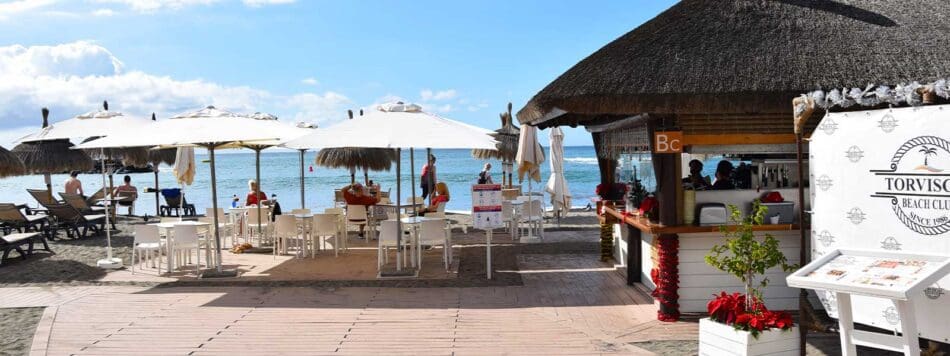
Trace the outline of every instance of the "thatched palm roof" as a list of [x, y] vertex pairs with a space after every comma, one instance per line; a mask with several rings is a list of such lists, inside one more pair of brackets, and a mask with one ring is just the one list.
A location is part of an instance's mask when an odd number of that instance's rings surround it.
[[316, 156], [316, 164], [330, 168], [361, 169], [371, 171], [387, 171], [391, 169], [392, 164], [398, 157], [395, 150], [378, 148], [327, 148], [319, 151]]
[[0, 178], [26, 174], [26, 170], [24, 166], [17, 156], [5, 148], [0, 146]]
[[[24, 142], [16, 146], [11, 150], [23, 164], [27, 173], [34, 174], [57, 173], [73, 170], [89, 170], [93, 168], [94, 163], [87, 154], [80, 150], [71, 149], [74, 145], [67, 139]], [[42, 128], [48, 127], [49, 110], [43, 107], [42, 111], [43, 119]]]
[[[123, 165], [129, 166], [142, 167], [149, 163], [149, 155], [148, 148], [144, 147], [131, 147], [127, 148], [92, 149], [83, 149], [89, 157], [94, 160], [98, 160], [102, 158], [113, 161], [121, 161]], [[83, 143], [100, 138], [101, 137], [91, 137], [83, 140]]]
[[495, 150], [473, 149], [471, 153], [473, 158], [485, 160], [492, 159], [496, 159], [506, 161], [514, 161], [517, 152], [520, 129], [513, 124], [513, 119], [511, 113], [511, 103], [508, 103], [508, 111], [504, 113], [499, 114], [502, 124], [501, 128], [495, 130], [491, 136], [495, 138], [498, 142]]
[[654, 18], [603, 47], [578, 63], [536, 94], [518, 114], [519, 122], [540, 122], [563, 111], [568, 112], [541, 125], [581, 124], [598, 116], [646, 113], [675, 114], [723, 113], [790, 113], [792, 97], [816, 89], [863, 87], [869, 84], [896, 84], [914, 81], [931, 81], [950, 73], [950, 1], [845, 0], [841, 1], [779, 0], [684, 0]]

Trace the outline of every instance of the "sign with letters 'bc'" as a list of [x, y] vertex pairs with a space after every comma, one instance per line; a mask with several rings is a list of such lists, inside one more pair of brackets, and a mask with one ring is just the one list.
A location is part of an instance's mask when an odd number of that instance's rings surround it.
[[478, 184], [472, 186], [472, 202], [473, 228], [484, 230], [489, 230], [503, 227], [504, 225], [502, 214], [502, 189], [500, 184]]
[[662, 132], [654, 132], [654, 153], [682, 153], [684, 144], [682, 131], [666, 131]]
[[[826, 114], [811, 137], [809, 162], [812, 200], [812, 260], [836, 249], [870, 249], [888, 252], [931, 254], [950, 256], [950, 124], [950, 105]], [[950, 329], [945, 325], [950, 316], [950, 278], [944, 278], [912, 297], [916, 310], [916, 320], [922, 337], [942, 341], [950, 338]], [[894, 305], [886, 299], [855, 296], [853, 300], [854, 321], [894, 331], [900, 328], [899, 317]], [[833, 294], [818, 292], [819, 296], [831, 316], [837, 317]]]

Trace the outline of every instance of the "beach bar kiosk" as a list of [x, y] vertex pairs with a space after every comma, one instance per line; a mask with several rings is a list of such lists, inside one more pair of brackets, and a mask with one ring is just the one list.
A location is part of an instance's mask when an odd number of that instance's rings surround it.
[[[648, 217], [624, 209], [624, 201], [604, 205], [602, 219], [613, 227], [614, 240], [609, 252], [630, 284], [650, 291], [656, 300], [660, 320], [676, 320], [681, 313], [704, 313], [712, 294], [722, 291], [742, 291], [742, 286], [732, 277], [707, 265], [703, 260], [713, 246], [724, 241], [717, 225], [725, 223], [723, 206], [734, 205], [747, 214], [755, 198], [773, 202], [766, 223], [755, 228], [775, 236], [790, 263], [809, 262], [810, 242], [809, 215], [812, 190], [826, 182], [809, 175], [808, 160], [819, 155], [840, 155], [844, 160], [847, 152], [809, 152], [807, 139], [813, 134], [825, 109], [809, 105], [811, 120], [799, 120], [797, 132], [793, 100], [821, 88], [840, 110], [849, 110], [847, 103], [867, 97], [868, 91], [888, 85], [893, 90], [901, 83], [930, 83], [950, 73], [950, 2], [840, 1], [684, 0], [580, 61], [536, 94], [516, 115], [522, 125], [585, 127], [592, 133], [603, 184], [628, 183], [617, 178], [618, 163], [631, 156], [651, 164], [655, 185], [649, 187], [659, 205]], [[806, 298], [801, 290], [784, 285], [787, 274], [777, 270], [766, 273], [772, 282], [764, 297], [769, 309], [796, 310]], [[711, 173], [722, 159], [735, 168], [715, 190], [688, 179], [693, 158], [707, 165], [700, 175], [710, 175], [709, 184], [719, 180]], [[918, 96], [917, 92], [901, 86], [899, 93]], [[877, 107], [888, 107], [888, 102], [877, 102]], [[842, 215], [841, 224], [851, 224]]]

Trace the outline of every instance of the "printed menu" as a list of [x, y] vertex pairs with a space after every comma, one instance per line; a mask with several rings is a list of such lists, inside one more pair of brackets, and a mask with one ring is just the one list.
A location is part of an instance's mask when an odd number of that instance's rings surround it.
[[901, 289], [911, 285], [916, 281], [929, 275], [936, 268], [936, 264], [921, 260], [845, 255], [841, 255], [834, 258], [805, 276], [807, 278], [825, 282], [833, 282], [843, 284], [872, 286], [889, 289]]

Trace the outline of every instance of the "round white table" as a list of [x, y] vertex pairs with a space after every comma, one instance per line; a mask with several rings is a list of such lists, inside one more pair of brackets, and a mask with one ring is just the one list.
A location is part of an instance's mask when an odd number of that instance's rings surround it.
[[[160, 234], [165, 237], [165, 243], [168, 273], [172, 272], [173, 265], [172, 256], [173, 254], [174, 238], [171, 232], [173, 232], [175, 226], [190, 225], [201, 227], [206, 227], [211, 225], [209, 223], [196, 221], [176, 221], [172, 222], [164, 222], [149, 224], [149, 225], [158, 227], [160, 230], [164, 230], [164, 234]], [[211, 255], [210, 249], [206, 247], [206, 263], [210, 266]], [[206, 246], [212, 241], [206, 238], [205, 241]]]

